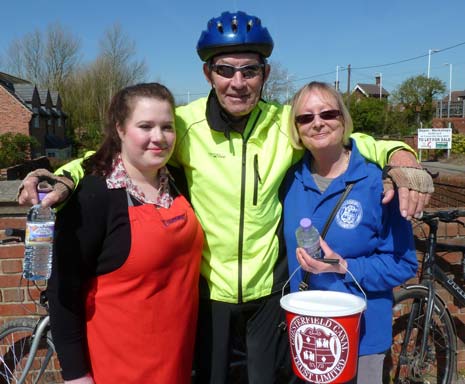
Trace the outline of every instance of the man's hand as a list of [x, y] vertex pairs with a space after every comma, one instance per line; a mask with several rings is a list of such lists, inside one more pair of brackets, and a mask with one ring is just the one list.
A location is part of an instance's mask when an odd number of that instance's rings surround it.
[[402, 150], [394, 153], [391, 157], [390, 162], [383, 172], [384, 196], [382, 203], [385, 204], [391, 201], [394, 196], [396, 186], [399, 196], [399, 208], [402, 216], [409, 220], [413, 217], [420, 217], [424, 208], [429, 202], [431, 194], [435, 191], [432, 179], [428, 172], [423, 170], [413, 154], [408, 151]]
[[[17, 198], [19, 204], [28, 206], [33, 205], [38, 203], [38, 190], [41, 191], [48, 192], [47, 194], [41, 202], [41, 206], [48, 207], [62, 202], [67, 199], [74, 188], [74, 182], [65, 176], [57, 176], [45, 169], [38, 169], [28, 174], [19, 187]], [[48, 186], [46, 189], [42, 189], [38, 186], [44, 182]]]

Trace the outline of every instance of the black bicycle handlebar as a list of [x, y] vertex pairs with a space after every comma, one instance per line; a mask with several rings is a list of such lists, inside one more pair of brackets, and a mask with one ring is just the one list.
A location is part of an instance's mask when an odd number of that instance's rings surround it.
[[461, 216], [465, 218], [465, 210], [453, 209], [455, 210], [446, 210], [430, 212], [423, 212], [422, 216], [418, 220], [422, 221], [426, 223], [437, 220], [448, 223], [455, 222], [464, 226], [465, 226], [465, 222], [458, 220]]
[[25, 229], [11, 228], [7, 228], [1, 231], [6, 238], [1, 240], [0, 239], [0, 244], [3, 244], [13, 242], [17, 242], [21, 241], [24, 242], [25, 238]]
[[8, 236], [24, 238], [25, 234], [25, 230], [24, 229], [12, 228], [6, 228], [5, 231], [5, 235]]

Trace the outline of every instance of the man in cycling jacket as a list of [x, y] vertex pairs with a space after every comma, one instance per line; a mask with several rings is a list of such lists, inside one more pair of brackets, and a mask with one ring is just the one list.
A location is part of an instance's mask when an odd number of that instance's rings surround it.
[[[261, 100], [261, 92], [270, 72], [270, 65], [266, 62], [273, 49], [273, 41], [267, 29], [263, 27], [259, 18], [242, 12], [225, 12], [208, 22], [206, 30], [202, 32], [197, 45], [197, 51], [203, 63], [203, 72], [212, 89], [208, 97], [199, 99], [176, 109], [177, 144], [172, 157], [173, 164], [184, 170], [191, 203], [204, 229], [205, 237], [201, 270], [200, 305], [195, 368], [196, 374], [195, 383], [227, 383], [232, 341], [243, 338], [246, 344], [249, 383], [264, 384], [276, 382], [280, 367], [286, 365], [288, 356], [287, 334], [277, 326], [284, 320], [279, 303], [282, 289], [288, 277], [286, 255], [282, 238], [281, 218], [282, 208], [278, 196], [278, 189], [288, 168], [301, 157], [302, 153], [292, 148], [287, 133], [289, 107]], [[408, 147], [400, 142], [377, 142], [368, 135], [353, 134], [362, 155], [383, 167], [390, 159], [390, 164], [418, 167], [415, 156], [406, 151], [394, 151]], [[401, 210], [409, 216], [422, 209], [428, 194], [418, 192], [429, 192], [409, 181], [404, 185]], [[37, 183], [32, 177], [26, 180], [19, 202], [34, 202], [35, 193], [31, 186]], [[82, 175], [79, 159], [64, 167], [76, 183]], [[58, 194], [51, 194], [45, 205], [59, 200]], [[406, 168], [404, 181], [411, 179], [412, 168]], [[422, 179], [430, 181], [425, 171], [416, 170]]]

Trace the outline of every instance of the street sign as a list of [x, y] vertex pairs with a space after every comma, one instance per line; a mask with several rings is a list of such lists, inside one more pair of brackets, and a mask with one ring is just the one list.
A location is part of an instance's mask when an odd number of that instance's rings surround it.
[[422, 128], [418, 130], [418, 138], [417, 149], [451, 149], [452, 141], [452, 128]]

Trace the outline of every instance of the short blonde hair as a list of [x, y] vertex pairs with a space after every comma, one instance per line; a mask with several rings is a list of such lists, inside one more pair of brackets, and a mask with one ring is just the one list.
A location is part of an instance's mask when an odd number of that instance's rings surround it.
[[288, 130], [290, 141], [293, 147], [297, 149], [304, 149], [300, 138], [298, 129], [295, 120], [296, 115], [299, 108], [308, 94], [313, 91], [317, 90], [325, 94], [337, 102], [338, 108], [342, 115], [342, 123], [344, 127], [343, 144], [346, 147], [349, 143], [349, 138], [353, 131], [353, 123], [352, 119], [340, 93], [329, 84], [315, 81], [307, 84], [297, 91], [292, 100], [288, 126]]

